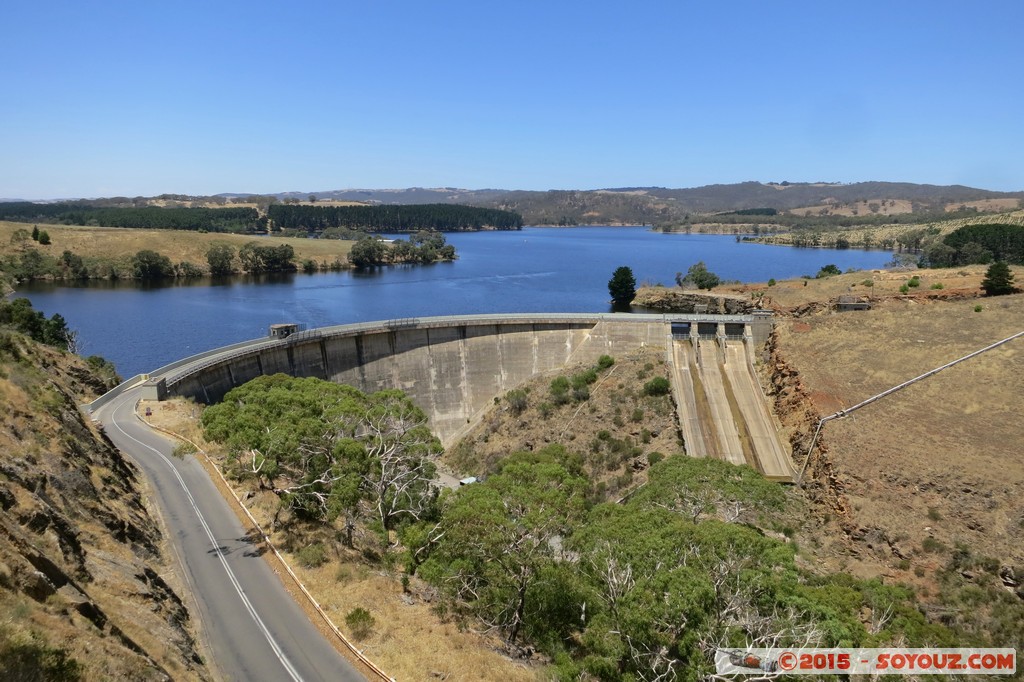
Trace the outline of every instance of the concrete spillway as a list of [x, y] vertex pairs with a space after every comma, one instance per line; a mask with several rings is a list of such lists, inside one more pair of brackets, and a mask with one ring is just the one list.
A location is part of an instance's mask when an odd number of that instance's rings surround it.
[[726, 342], [726, 357], [724, 368], [750, 441], [750, 446], [759, 467], [769, 478], [790, 480], [792, 476], [791, 457], [778, 436], [778, 426], [764, 398], [749, 359], [748, 346], [741, 342], [730, 340]]
[[[785, 448], [771, 448], [770, 414], [748, 362], [742, 374], [732, 346], [712, 340], [715, 328], [746, 334], [748, 345], [763, 343], [771, 327], [770, 317], [709, 315], [525, 314], [466, 316], [353, 324], [300, 332], [281, 339], [257, 339], [183, 359], [146, 375], [134, 378], [93, 403], [94, 410], [126, 388], [144, 381], [144, 396], [153, 400], [178, 395], [209, 404], [221, 400], [228, 391], [258, 376], [280, 373], [346, 383], [367, 392], [390, 388], [402, 389], [428, 416], [432, 428], [446, 446], [477, 421], [499, 396], [532, 378], [577, 363], [593, 364], [602, 355], [620, 356], [642, 347], [663, 348], [669, 361], [680, 426], [688, 454], [756, 465], [768, 476], [782, 480], [791, 479]], [[679, 328], [691, 329], [695, 342], [672, 342]]]
[[678, 407], [680, 424], [687, 452], [693, 456], [709, 456], [739, 464], [750, 464], [772, 480], [791, 481], [793, 476], [791, 459], [778, 433], [779, 429], [756, 377], [751, 360], [752, 339], [703, 338], [696, 333], [690, 338], [675, 338], [671, 354], [673, 387]]

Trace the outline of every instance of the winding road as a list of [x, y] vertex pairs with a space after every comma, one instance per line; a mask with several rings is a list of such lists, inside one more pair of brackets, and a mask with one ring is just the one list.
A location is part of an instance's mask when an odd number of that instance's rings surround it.
[[235, 514], [195, 457], [172, 458], [173, 442], [144, 424], [134, 413], [140, 390], [128, 389], [93, 413], [113, 443], [140, 467], [151, 483], [186, 584], [193, 594], [200, 626], [213, 659], [207, 662], [214, 676], [221, 680], [291, 682], [325, 680], [353, 681], [367, 679], [329, 644], [296, 603], [249, 539]]

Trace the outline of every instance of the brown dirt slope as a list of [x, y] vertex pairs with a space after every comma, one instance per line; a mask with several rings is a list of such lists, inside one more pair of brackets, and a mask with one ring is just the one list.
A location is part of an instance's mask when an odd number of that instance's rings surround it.
[[[170, 572], [163, 559], [161, 531], [146, 509], [142, 485], [135, 469], [83, 419], [76, 405], [97, 382], [85, 365], [75, 357], [28, 341], [18, 334], [0, 331], [0, 486], [0, 663], [0, 667], [18, 679], [27, 679], [14, 661], [26, 650], [61, 652], [80, 665], [81, 679], [127, 680], [154, 679], [207, 679], [191, 630], [189, 613], [165, 578]], [[33, 674], [38, 673], [38, 661], [27, 664]]]
[[[884, 574], [914, 583], [948, 562], [950, 549], [957, 543], [967, 544], [976, 554], [994, 557], [1008, 565], [1024, 566], [1024, 448], [1024, 424], [1019, 416], [1024, 394], [1024, 338], [949, 369], [824, 427], [824, 451], [811, 466], [806, 491], [817, 504], [817, 521], [809, 526], [818, 559], [833, 570], [842, 568], [864, 575]], [[1024, 295], [956, 301], [940, 301], [912, 298], [883, 301], [867, 312], [825, 313], [780, 322], [774, 344], [774, 382], [778, 406], [799, 447], [805, 447], [816, 416], [831, 414], [970, 352], [1024, 330]]]

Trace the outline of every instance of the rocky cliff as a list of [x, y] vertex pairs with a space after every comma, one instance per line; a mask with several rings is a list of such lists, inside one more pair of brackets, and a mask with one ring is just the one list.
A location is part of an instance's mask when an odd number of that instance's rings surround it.
[[641, 287], [631, 305], [662, 311], [680, 313], [696, 313], [699, 305], [700, 312], [712, 314], [746, 314], [759, 307], [753, 300], [739, 296], [704, 293], [677, 288], [657, 287]]
[[76, 406], [102, 383], [80, 358], [36, 343], [14, 332], [0, 331], [0, 521], [0, 679], [207, 679], [185, 604], [166, 579], [172, 573], [164, 553], [160, 528], [146, 507], [144, 486], [136, 469], [82, 416]]

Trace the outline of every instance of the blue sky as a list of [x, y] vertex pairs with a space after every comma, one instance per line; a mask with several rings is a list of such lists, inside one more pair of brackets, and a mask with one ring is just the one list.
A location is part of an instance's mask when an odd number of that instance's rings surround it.
[[0, 197], [40, 198], [427, 186], [527, 189], [651, 186], [683, 187], [743, 181], [904, 181], [1024, 191], [1024, 40], [1024, 1], [675, 2], [484, 2], [326, 1], [260, 2], [54, 2], [7, 2], [0, 13], [5, 29], [0, 51]]

